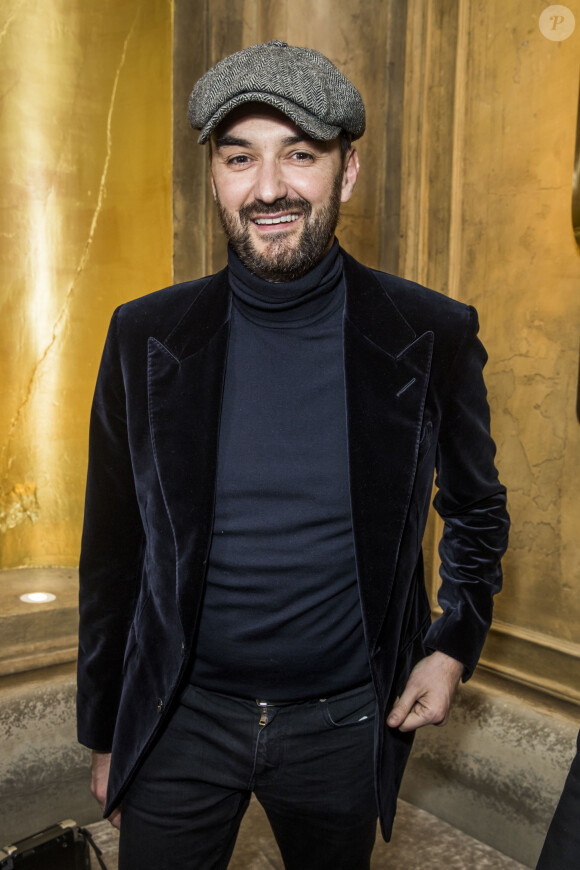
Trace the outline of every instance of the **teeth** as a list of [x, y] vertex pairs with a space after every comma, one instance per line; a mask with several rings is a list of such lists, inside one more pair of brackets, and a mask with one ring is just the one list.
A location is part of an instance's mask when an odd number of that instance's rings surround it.
[[283, 223], [287, 223], [292, 222], [298, 219], [300, 215], [293, 214], [285, 215], [278, 218], [269, 218], [255, 219], [255, 223], [259, 225], [273, 225]]

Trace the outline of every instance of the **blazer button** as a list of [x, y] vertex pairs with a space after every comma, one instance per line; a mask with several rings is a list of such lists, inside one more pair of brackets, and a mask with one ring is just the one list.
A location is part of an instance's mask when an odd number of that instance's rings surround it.
[[160, 697], [157, 701], [157, 712], [160, 713], [163, 709], [164, 703], [162, 699]]

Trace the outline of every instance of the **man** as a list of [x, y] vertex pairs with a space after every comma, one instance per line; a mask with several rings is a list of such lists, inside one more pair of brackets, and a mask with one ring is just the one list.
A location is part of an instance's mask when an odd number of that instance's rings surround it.
[[[228, 268], [212, 277], [172, 287], [126, 304], [115, 312], [105, 347], [93, 407], [81, 579], [79, 678], [79, 740], [94, 750], [93, 791], [114, 824], [121, 824], [120, 868], [226, 868], [252, 791], [266, 810], [287, 868], [368, 868], [379, 813], [384, 837], [390, 836], [397, 794], [415, 728], [445, 722], [456, 685], [473, 671], [490, 622], [508, 528], [504, 488], [498, 483], [482, 371], [485, 360], [473, 309], [414, 284], [364, 267], [339, 248], [334, 236], [341, 203], [350, 200], [360, 167], [352, 141], [364, 133], [365, 111], [358, 91], [322, 54], [277, 41], [243, 50], [221, 61], [197, 82], [190, 99], [190, 121], [210, 147], [211, 185], [229, 247]], [[445, 523], [441, 546], [441, 616], [431, 627], [420, 550], [436, 468], [438, 489], [435, 504]]]

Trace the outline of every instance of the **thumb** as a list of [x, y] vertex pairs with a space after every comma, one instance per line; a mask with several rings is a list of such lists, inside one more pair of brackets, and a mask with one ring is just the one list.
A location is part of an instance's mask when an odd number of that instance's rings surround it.
[[416, 699], [412, 693], [408, 691], [404, 691], [402, 696], [396, 698], [392, 709], [386, 720], [389, 727], [397, 727], [402, 724], [411, 710]]

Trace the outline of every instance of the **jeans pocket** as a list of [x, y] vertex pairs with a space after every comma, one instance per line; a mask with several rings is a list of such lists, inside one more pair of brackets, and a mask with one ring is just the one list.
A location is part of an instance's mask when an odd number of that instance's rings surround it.
[[322, 702], [322, 710], [325, 721], [333, 728], [340, 728], [348, 726], [355, 726], [374, 719], [376, 712], [376, 699], [373, 687], [369, 685], [329, 698]]

